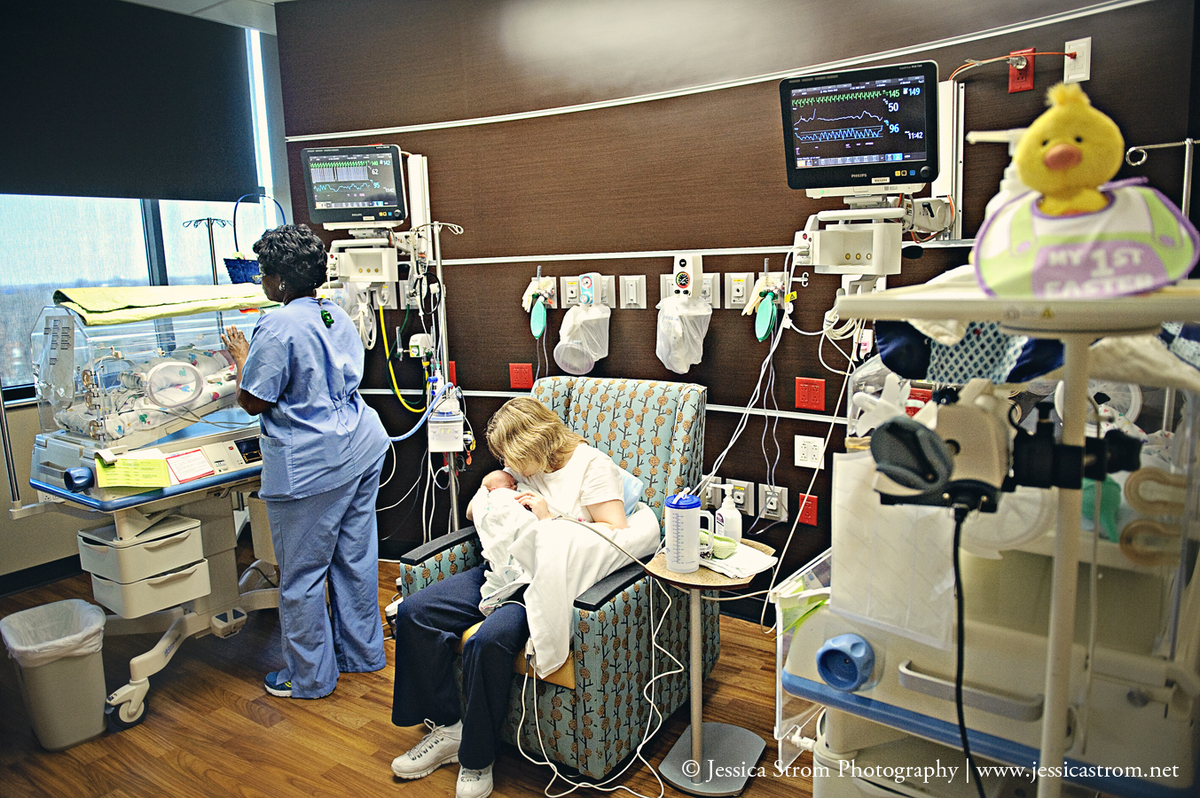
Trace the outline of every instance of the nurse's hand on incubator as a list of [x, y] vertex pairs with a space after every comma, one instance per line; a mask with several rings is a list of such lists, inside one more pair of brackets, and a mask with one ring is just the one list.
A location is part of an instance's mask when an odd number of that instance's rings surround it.
[[238, 405], [251, 415], [259, 415], [274, 403], [265, 401], [241, 389], [242, 374], [249, 353], [249, 344], [241, 330], [230, 325], [221, 336], [222, 341], [234, 362], [235, 366], [235, 379], [238, 386], [237, 399]]
[[235, 327], [229, 326], [221, 336], [222, 342], [238, 367], [238, 372], [240, 372], [248, 354], [249, 345], [243, 333]]

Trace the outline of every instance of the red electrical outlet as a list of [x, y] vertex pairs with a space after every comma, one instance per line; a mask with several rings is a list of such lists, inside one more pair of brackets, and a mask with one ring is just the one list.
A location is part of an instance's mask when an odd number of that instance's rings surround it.
[[1023, 56], [1026, 62], [1024, 67], [1018, 69], [1010, 63], [1009, 68], [1009, 94], [1034, 89], [1034, 56], [1035, 48], [1032, 47], [1010, 52], [1010, 56]]
[[795, 404], [798, 409], [825, 411], [825, 379], [807, 378], [796, 377]]
[[[911, 417], [915, 415], [923, 404], [932, 400], [932, 390], [928, 389], [911, 388], [908, 399], [908, 405], [904, 409], [906, 414]], [[923, 403], [919, 406], [917, 403]]]
[[456, 365], [455, 361], [451, 360], [448, 363], [448, 381], [452, 384], [457, 385], [456, 372]]
[[510, 377], [510, 389], [521, 390], [533, 389], [532, 365], [527, 363], [509, 363]]
[[815, 526], [818, 524], [817, 517], [818, 497], [814, 495], [799, 494], [798, 515], [800, 523]]

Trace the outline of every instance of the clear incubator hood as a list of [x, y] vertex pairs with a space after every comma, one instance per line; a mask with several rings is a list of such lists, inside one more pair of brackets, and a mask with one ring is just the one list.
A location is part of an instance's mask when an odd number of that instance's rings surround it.
[[78, 437], [106, 448], [142, 446], [191, 425], [214, 412], [237, 405], [233, 361], [220, 339], [225, 326], [237, 326], [248, 336], [258, 316], [235, 311], [213, 312], [101, 326], [87, 326], [73, 310], [57, 306], [44, 308], [30, 337], [41, 432]]

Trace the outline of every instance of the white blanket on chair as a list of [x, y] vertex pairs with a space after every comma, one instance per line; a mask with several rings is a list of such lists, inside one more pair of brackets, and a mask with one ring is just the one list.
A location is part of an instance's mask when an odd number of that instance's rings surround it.
[[574, 600], [601, 579], [629, 563], [629, 558], [600, 534], [603, 534], [634, 557], [646, 557], [657, 549], [660, 539], [659, 522], [653, 511], [642, 503], [628, 521], [629, 527], [614, 532], [602, 524], [583, 524], [567, 519], [537, 520], [532, 513], [515, 502], [516, 492], [500, 489], [489, 492], [483, 487], [472, 501], [472, 512], [491, 571], [482, 592], [481, 610], [487, 614], [521, 585], [526, 585], [524, 600], [535, 658], [535, 672], [542, 677], [560, 668], [570, 654]]

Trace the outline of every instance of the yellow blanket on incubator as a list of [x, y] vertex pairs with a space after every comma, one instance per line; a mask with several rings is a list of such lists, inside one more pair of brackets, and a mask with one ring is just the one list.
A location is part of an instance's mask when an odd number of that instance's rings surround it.
[[109, 325], [215, 311], [229, 311], [273, 307], [279, 304], [267, 299], [260, 286], [255, 284], [212, 286], [137, 286], [87, 287], [60, 289], [54, 293], [53, 302], [76, 312], [87, 326]]

